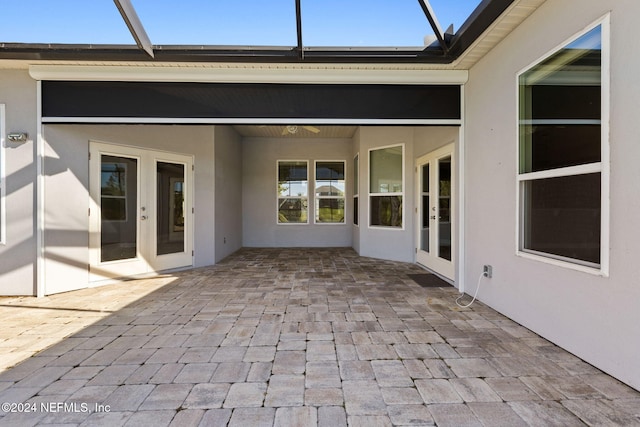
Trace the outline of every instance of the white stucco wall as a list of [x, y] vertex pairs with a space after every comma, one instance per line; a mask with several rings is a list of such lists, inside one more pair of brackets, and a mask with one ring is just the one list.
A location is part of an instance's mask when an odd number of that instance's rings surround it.
[[[640, 335], [638, 331], [640, 312], [637, 306], [640, 296], [638, 255], [640, 248], [636, 222], [640, 215], [640, 170], [638, 166], [640, 125], [640, 88], [637, 71], [640, 67], [640, 51], [635, 47], [640, 3], [635, 0], [605, 0], [597, 1], [564, 0], [546, 2], [471, 70], [466, 88], [466, 194], [467, 292], [475, 292], [475, 281], [485, 264], [493, 265], [493, 279], [483, 281], [479, 299], [539, 334], [634, 387], [640, 389]], [[610, 207], [610, 277], [603, 277], [516, 256], [517, 175], [517, 99], [516, 74], [601, 18], [611, 10], [611, 89], [610, 148], [611, 152]]]
[[[352, 173], [352, 139], [245, 138], [243, 142], [243, 188], [242, 195], [243, 217], [243, 246], [250, 247], [351, 247], [352, 243], [351, 227], [352, 205], [351, 179]], [[277, 224], [277, 160], [308, 160], [310, 178], [312, 182], [315, 160], [345, 160], [347, 170], [346, 224], [314, 224], [313, 188], [309, 186], [309, 224]]]
[[[412, 127], [361, 127], [356, 142], [360, 156], [359, 190], [360, 194], [359, 214], [359, 254], [363, 256], [408, 262], [412, 262], [414, 258], [414, 215], [414, 181], [413, 177], [414, 159], [414, 131]], [[369, 227], [370, 220], [369, 205], [369, 162], [370, 150], [397, 145], [404, 145], [404, 165], [403, 206], [404, 216], [402, 228], [390, 227]]]
[[27, 71], [19, 70], [0, 70], [0, 104], [6, 104], [6, 129], [1, 130], [6, 134], [10, 132], [27, 132], [29, 136], [27, 143], [14, 143], [6, 141], [4, 149], [6, 198], [5, 203], [6, 212], [5, 217], [5, 243], [0, 245], [0, 295], [33, 295], [35, 291], [36, 235], [35, 203], [36, 198], [35, 187], [36, 174], [35, 159], [35, 142], [37, 138], [36, 109], [37, 98], [36, 93], [36, 82], [29, 77]]
[[229, 126], [215, 126], [215, 133], [215, 259], [216, 263], [242, 247], [242, 149], [241, 136]]
[[46, 142], [46, 155], [44, 164], [45, 180], [45, 260], [46, 293], [51, 293], [72, 288], [86, 288], [88, 279], [87, 266], [89, 259], [88, 243], [89, 223], [87, 211], [89, 205], [88, 180], [89, 171], [88, 154], [90, 140], [185, 154], [195, 156], [195, 230], [194, 234], [195, 266], [211, 265], [215, 262], [214, 229], [214, 128], [210, 126], [105, 125], [45, 125], [43, 134]]

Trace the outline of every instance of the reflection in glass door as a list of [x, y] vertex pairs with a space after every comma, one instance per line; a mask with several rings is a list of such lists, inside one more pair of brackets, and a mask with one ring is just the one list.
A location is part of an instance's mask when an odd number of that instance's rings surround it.
[[418, 245], [416, 253], [416, 261], [439, 274], [450, 279], [454, 280], [454, 268], [453, 259], [455, 251], [454, 226], [453, 222], [454, 216], [454, 204], [453, 191], [455, 187], [453, 180], [453, 146], [452, 144], [420, 158], [417, 163], [418, 180], [419, 184], [417, 221], [418, 219]]
[[143, 274], [155, 271], [171, 269], [193, 265], [192, 165], [193, 159], [189, 156], [91, 142], [90, 179], [91, 206], [90, 211], [90, 269], [92, 281]]
[[101, 155], [101, 161], [100, 182], [101, 186], [100, 203], [101, 209], [100, 246], [100, 261], [104, 262], [135, 258], [137, 257], [137, 238], [138, 234], [137, 219], [138, 185], [137, 181], [138, 161], [134, 158], [119, 157], [107, 155]]

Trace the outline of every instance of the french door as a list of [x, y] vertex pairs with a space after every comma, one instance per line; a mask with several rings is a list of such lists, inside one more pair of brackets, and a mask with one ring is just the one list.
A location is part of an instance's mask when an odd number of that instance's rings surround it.
[[193, 265], [192, 157], [183, 155], [101, 143], [90, 142], [90, 281], [97, 281], [111, 278], [128, 277], [163, 270], [189, 266]]
[[454, 210], [455, 206], [455, 182], [454, 145], [451, 144], [417, 159], [417, 177], [418, 187], [417, 214], [418, 228], [416, 261], [424, 266], [449, 279], [454, 280], [455, 272], [454, 259], [456, 251], [455, 238], [456, 231]]

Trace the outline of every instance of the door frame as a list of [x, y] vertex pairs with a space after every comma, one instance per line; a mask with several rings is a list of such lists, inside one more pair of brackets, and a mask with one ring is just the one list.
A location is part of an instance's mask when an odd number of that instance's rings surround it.
[[[450, 280], [456, 282], [457, 265], [459, 244], [458, 239], [458, 229], [459, 225], [458, 210], [458, 173], [456, 157], [456, 143], [450, 143], [416, 159], [415, 168], [415, 204], [416, 208], [415, 225], [416, 229], [415, 252], [415, 262], [425, 267], [438, 275]], [[438, 241], [439, 233], [439, 227], [435, 227], [430, 222], [430, 229], [435, 230], [435, 237], [430, 240], [430, 250], [428, 258], [421, 258], [421, 253], [427, 253], [420, 250], [423, 209], [421, 200], [422, 194], [422, 166], [427, 163], [436, 164], [438, 160], [447, 157], [451, 157], [451, 188], [450, 205], [451, 239], [451, 262], [435, 255], [433, 251], [435, 247], [432, 243]], [[437, 207], [438, 194], [433, 194], [430, 190], [430, 207]], [[434, 181], [430, 178], [430, 184]]]
[[[194, 187], [193, 156], [140, 147], [90, 140], [89, 145], [89, 276], [90, 286], [106, 281], [127, 277], [141, 277], [153, 275], [160, 271], [187, 268], [194, 266]], [[136, 207], [137, 216], [136, 225], [136, 258], [101, 262], [101, 217], [100, 198], [101, 190], [99, 174], [100, 176], [102, 155], [106, 155], [136, 159], [138, 161]], [[177, 254], [157, 255], [157, 179], [155, 179], [158, 162], [167, 162], [185, 165], [185, 251]], [[140, 211], [141, 206], [150, 206], [144, 213]], [[141, 219], [144, 214], [145, 220]]]

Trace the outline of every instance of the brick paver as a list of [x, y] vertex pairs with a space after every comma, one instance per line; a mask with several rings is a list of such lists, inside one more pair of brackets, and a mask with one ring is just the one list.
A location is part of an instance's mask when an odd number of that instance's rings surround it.
[[466, 310], [455, 306], [456, 288], [421, 288], [406, 275], [425, 272], [419, 266], [360, 257], [352, 249], [243, 249], [215, 266], [41, 298], [0, 298], [3, 327], [0, 333], [0, 401], [14, 404], [0, 410], [0, 426], [57, 425], [250, 426], [320, 426], [324, 427], [419, 425], [457, 426], [640, 425], [640, 394], [478, 302]]

